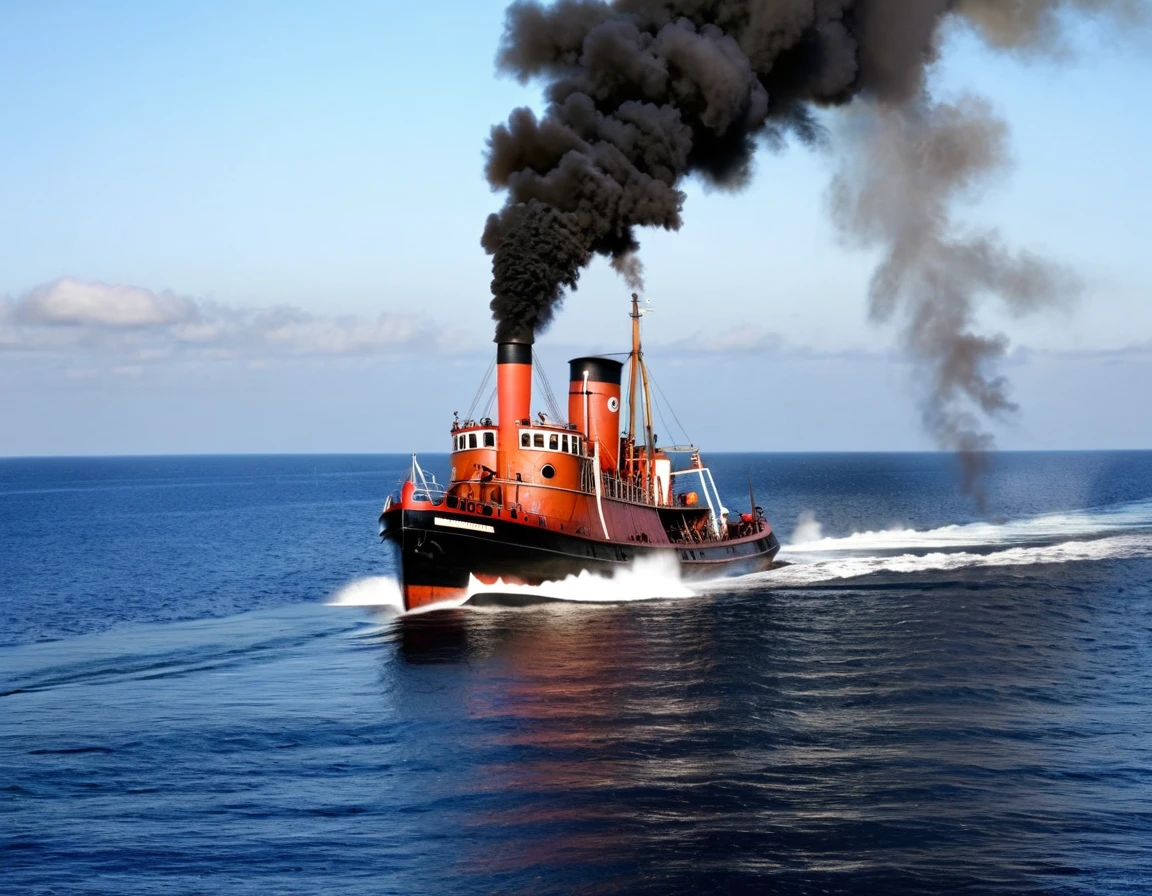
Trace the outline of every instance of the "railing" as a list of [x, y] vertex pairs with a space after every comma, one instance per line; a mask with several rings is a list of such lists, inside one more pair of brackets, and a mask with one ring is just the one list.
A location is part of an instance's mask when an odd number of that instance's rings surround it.
[[[411, 499], [418, 502], [426, 502], [438, 507], [445, 501], [446, 489], [432, 477], [419, 483], [412, 494]], [[401, 497], [404, 485], [410, 480], [405, 478], [399, 481], [393, 493], [386, 497], [382, 513], [401, 503]]]
[[434, 475], [426, 473], [417, 462], [415, 453], [413, 454], [409, 474], [398, 481], [393, 494], [387, 496], [382, 512], [386, 512], [392, 507], [400, 503], [405, 485], [411, 481], [414, 489], [411, 496], [412, 500], [430, 503], [435, 506], [440, 505], [445, 500], [446, 487], [437, 481]]
[[447, 489], [433, 478], [430, 481], [421, 483], [415, 490], [412, 496], [413, 500], [420, 501], [426, 501], [435, 505], [441, 504], [444, 500]]
[[[607, 472], [600, 472], [602, 497], [649, 505], [653, 503], [651, 496], [646, 488]], [[579, 488], [583, 492], [591, 495], [596, 493], [594, 465], [591, 458], [583, 457], [581, 461]]]
[[604, 497], [644, 504], [653, 504], [651, 497], [647, 489], [632, 482], [621, 479], [608, 473], [602, 473], [601, 476], [603, 493]]

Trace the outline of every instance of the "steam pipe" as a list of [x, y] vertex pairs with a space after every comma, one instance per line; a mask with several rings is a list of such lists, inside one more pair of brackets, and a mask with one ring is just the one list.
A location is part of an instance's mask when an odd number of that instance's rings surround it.
[[593, 438], [591, 431], [591, 423], [588, 412], [589, 396], [588, 382], [589, 372], [586, 368], [583, 372], [583, 416], [585, 436], [590, 442]]

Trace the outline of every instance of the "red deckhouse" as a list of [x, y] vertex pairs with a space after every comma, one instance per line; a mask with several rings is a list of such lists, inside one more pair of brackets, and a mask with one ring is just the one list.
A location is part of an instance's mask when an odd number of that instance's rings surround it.
[[[497, 348], [497, 421], [469, 419], [452, 424], [451, 474], [446, 489], [427, 479], [413, 457], [413, 472], [397, 494], [388, 498], [379, 519], [381, 537], [398, 550], [400, 576], [406, 609], [465, 597], [471, 575], [486, 583], [537, 584], [585, 571], [608, 574], [642, 555], [665, 554], [675, 559], [688, 576], [709, 576], [769, 569], [780, 545], [758, 507], [729, 519], [710, 473], [695, 446], [659, 449], [653, 432], [649, 377], [641, 349], [639, 302], [632, 296], [632, 332], [626, 424], [621, 427], [622, 362], [604, 357], [581, 357], [570, 361], [567, 423], [531, 413], [533, 356], [531, 340], [499, 342]], [[673, 469], [673, 455], [691, 456], [686, 469]], [[643, 409], [642, 440], [637, 440], [637, 415]]]

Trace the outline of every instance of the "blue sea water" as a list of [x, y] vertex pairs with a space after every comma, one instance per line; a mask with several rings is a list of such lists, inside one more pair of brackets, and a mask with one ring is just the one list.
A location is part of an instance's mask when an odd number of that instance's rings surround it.
[[471, 607], [407, 617], [396, 613], [389, 556], [375, 538], [378, 507], [409, 465], [401, 456], [0, 459], [0, 894], [511, 893], [957, 893], [1144, 894], [1152, 892], [1152, 452], [998, 455], [988, 481], [989, 507], [980, 513], [958, 493], [954, 461], [941, 455], [716, 455], [710, 459], [730, 508], [748, 504], [748, 478], [786, 546], [787, 568], [687, 589], [662, 570], [641, 570], [614, 583], [569, 582], [555, 588], [556, 601], [524, 608]]

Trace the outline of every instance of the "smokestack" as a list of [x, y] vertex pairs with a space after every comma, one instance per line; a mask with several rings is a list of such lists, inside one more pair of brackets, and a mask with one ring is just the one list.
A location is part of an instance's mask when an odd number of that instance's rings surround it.
[[518, 423], [531, 418], [532, 350], [533, 338], [518, 336], [499, 341], [497, 345], [497, 381], [499, 449], [501, 453], [501, 475], [507, 475], [504, 466], [504, 453], [515, 449], [518, 445]]
[[594, 443], [599, 443], [602, 469], [612, 472], [618, 468], [620, 445], [620, 410], [622, 362], [602, 357], [584, 357], [570, 360], [569, 406], [568, 411], [569, 421], [576, 424], [578, 430], [584, 433], [590, 449]]

